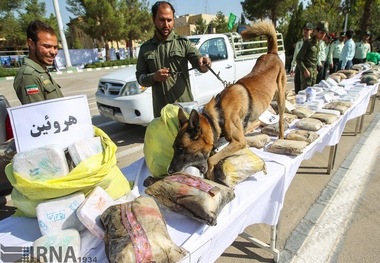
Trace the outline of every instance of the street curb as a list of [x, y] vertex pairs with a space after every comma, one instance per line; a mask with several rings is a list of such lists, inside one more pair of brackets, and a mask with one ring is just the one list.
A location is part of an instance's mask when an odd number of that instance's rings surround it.
[[[58, 75], [69, 74], [87, 72], [96, 71], [114, 69], [118, 69], [125, 68], [130, 66], [132, 65], [123, 65], [121, 66], [104, 67], [98, 68], [84, 68], [86, 69], [75, 68], [65, 69], [61, 71], [50, 72], [51, 75]], [[0, 81], [5, 80], [14, 80], [14, 76], [10, 76], [12, 77], [0, 77]]]
[[364, 145], [366, 140], [368, 140], [370, 134], [372, 133], [376, 126], [380, 121], [380, 113], [377, 113], [375, 117], [371, 122], [366, 130], [362, 135], [357, 144], [353, 148], [351, 152], [347, 155], [345, 159], [331, 179], [327, 186], [322, 191], [320, 195], [308, 211], [305, 216], [296, 227], [288, 238], [284, 247], [280, 254], [280, 262], [291, 262], [297, 255], [318, 220], [320, 218], [331, 201], [342, 182], [350, 171], [353, 161], [358, 154], [360, 150]]

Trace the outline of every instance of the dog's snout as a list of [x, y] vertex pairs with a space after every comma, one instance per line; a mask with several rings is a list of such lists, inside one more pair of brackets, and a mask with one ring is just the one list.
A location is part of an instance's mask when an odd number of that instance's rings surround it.
[[178, 169], [177, 165], [176, 165], [174, 160], [172, 160], [168, 168], [167, 173], [170, 175], [176, 172], [178, 172], [177, 169]]

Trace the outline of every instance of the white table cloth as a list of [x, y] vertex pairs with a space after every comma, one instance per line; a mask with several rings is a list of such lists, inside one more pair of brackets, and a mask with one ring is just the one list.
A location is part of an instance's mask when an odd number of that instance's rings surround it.
[[[185, 248], [191, 254], [182, 262], [203, 262], [207, 263], [215, 261], [247, 226], [257, 223], [265, 223], [272, 226], [277, 224], [284, 201], [286, 192], [296, 173], [303, 159], [310, 159], [316, 151], [322, 151], [324, 147], [334, 145], [338, 143], [348, 120], [358, 117], [365, 113], [369, 102], [370, 96], [376, 93], [378, 85], [365, 87], [359, 99], [354, 104], [339, 120], [330, 125], [326, 125], [318, 131], [319, 139], [307, 146], [303, 153], [298, 156], [289, 156], [269, 153], [264, 150], [251, 149], [266, 161], [267, 175], [262, 172], [257, 173], [235, 187], [236, 198], [225, 206], [218, 217], [216, 226], [208, 226], [163, 208], [163, 213], [167, 222], [168, 231], [175, 243]], [[31, 246], [34, 240], [41, 236], [36, 219], [32, 219], [20, 217], [10, 217], [0, 221], [0, 243], [4, 246]], [[96, 258], [98, 262], [108, 262], [105, 254], [103, 241], [99, 240], [87, 231], [81, 231], [81, 256]], [[136, 185], [132, 191], [132, 195], [144, 194], [143, 180], [150, 175], [143, 158], [121, 170], [130, 181], [136, 181]], [[294, 128], [291, 124], [290, 129]]]

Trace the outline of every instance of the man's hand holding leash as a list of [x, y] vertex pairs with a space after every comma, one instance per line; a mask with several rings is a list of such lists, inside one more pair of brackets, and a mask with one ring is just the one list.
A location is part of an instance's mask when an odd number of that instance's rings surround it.
[[203, 57], [200, 57], [198, 61], [199, 69], [200, 72], [203, 73], [207, 72], [211, 66], [212, 63], [210, 58], [205, 56], [201, 56]]

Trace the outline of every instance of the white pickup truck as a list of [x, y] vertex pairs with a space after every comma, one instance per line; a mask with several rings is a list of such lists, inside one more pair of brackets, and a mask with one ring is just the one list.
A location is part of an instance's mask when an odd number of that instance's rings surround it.
[[[98, 109], [101, 115], [119, 122], [146, 126], [154, 118], [153, 113], [151, 87], [143, 87], [138, 84], [135, 76], [136, 66], [133, 65], [116, 71], [100, 78], [96, 94], [96, 100]], [[201, 54], [209, 56], [212, 61], [212, 68], [225, 83], [232, 83], [249, 73], [256, 62], [257, 58], [263, 54], [267, 53], [267, 41], [265, 36], [253, 41], [243, 41], [240, 35], [236, 33], [229, 33], [225, 34], [210, 34], [189, 36], [188, 38], [199, 50]], [[190, 70], [190, 81], [194, 100], [200, 105], [204, 105], [215, 95], [225, 88], [224, 84], [210, 71], [203, 74], [196, 70]], [[285, 64], [285, 53], [282, 35], [277, 33], [279, 54]]]

